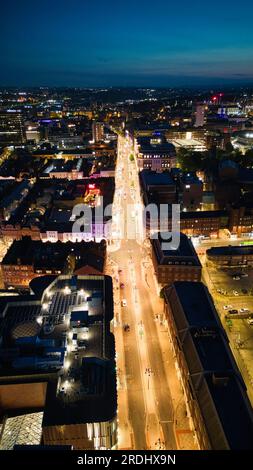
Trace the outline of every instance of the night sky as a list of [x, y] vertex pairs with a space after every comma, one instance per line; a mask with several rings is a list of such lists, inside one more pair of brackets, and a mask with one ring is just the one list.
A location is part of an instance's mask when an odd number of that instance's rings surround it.
[[68, 0], [5, 0], [1, 5], [0, 53], [1, 60], [0, 85], [95, 86], [157, 86], [196, 85], [214, 83], [253, 82], [253, 32], [252, 28], [253, 0], [213, 0], [208, 2], [204, 0], [172, 0], [129, 0], [125, 2], [112, 0]]

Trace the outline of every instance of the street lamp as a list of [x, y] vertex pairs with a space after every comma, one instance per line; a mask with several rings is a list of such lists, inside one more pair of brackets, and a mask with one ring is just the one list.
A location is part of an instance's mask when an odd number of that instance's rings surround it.
[[149, 380], [151, 376], [151, 375], [153, 372], [151, 368], [146, 368], [145, 371], [146, 376], [147, 374], [148, 384], [148, 391], [149, 389], [149, 381], [151, 380]]

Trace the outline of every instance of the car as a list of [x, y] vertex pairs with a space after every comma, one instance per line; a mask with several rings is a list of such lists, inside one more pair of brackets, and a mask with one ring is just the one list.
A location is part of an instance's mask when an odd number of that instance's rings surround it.
[[241, 277], [239, 276], [233, 276], [233, 280], [237, 280], [236, 281], [241, 279]]
[[122, 307], [126, 307], [127, 305], [127, 303], [126, 299], [122, 299], [121, 304]]
[[233, 308], [232, 305], [224, 305], [223, 308], [224, 310], [228, 310]]
[[238, 311], [241, 313], [244, 313], [249, 312], [249, 309], [247, 308], [242, 308]]
[[246, 289], [242, 289], [242, 293], [244, 294], [248, 294], [248, 290]]
[[238, 310], [234, 309], [228, 311], [230, 312], [228, 313], [233, 314], [238, 314]]
[[239, 295], [238, 291], [234, 290], [233, 289], [233, 293], [235, 296], [239, 296]]
[[243, 277], [245, 278], [249, 276], [248, 273], [243, 273], [242, 272], [241, 277]]
[[120, 283], [120, 288], [123, 289], [124, 289], [125, 285], [124, 283]]
[[253, 319], [248, 319], [247, 321], [249, 325], [253, 326]]

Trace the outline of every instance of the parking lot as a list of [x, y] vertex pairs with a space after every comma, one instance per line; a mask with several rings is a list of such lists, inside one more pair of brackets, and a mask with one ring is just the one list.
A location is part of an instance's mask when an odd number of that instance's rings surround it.
[[253, 314], [253, 268], [241, 269], [235, 268], [231, 269], [217, 268], [211, 263], [203, 263], [202, 257], [203, 269], [203, 274], [206, 282], [212, 295], [218, 312], [225, 330], [228, 336], [231, 348], [239, 368], [242, 374], [248, 390], [248, 394], [253, 406], [253, 326], [252, 322]]
[[214, 267], [211, 263], [207, 263], [208, 272], [212, 283], [214, 288], [218, 294], [230, 296], [247, 296], [253, 294], [253, 268], [243, 268], [245, 269], [237, 268], [230, 269], [218, 268]]

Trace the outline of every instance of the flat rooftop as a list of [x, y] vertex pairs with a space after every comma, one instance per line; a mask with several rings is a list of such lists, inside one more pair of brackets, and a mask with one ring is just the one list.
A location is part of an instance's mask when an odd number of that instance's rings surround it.
[[196, 392], [201, 411], [204, 418], [212, 447], [215, 449], [219, 448], [219, 434], [216, 427], [213, 424], [213, 411], [206, 403], [206, 387], [211, 396], [220, 421], [222, 425], [225, 437], [229, 445], [230, 449], [253, 449], [253, 431], [252, 410], [244, 389], [239, 378], [236, 374], [227, 374], [223, 383], [216, 382], [214, 375], [206, 373], [205, 380]]
[[[180, 243], [178, 249], [172, 249], [168, 250], [162, 248], [162, 243], [169, 243], [168, 232], [160, 232], [158, 235], [158, 239], [151, 239], [152, 245], [155, 251], [157, 259], [160, 264], [170, 264], [174, 261], [181, 260], [192, 264], [196, 266], [202, 266], [199, 260], [196, 252], [190, 239], [184, 234], [180, 232]], [[162, 234], [164, 234], [164, 238], [162, 238]]]
[[[176, 292], [183, 309], [188, 325], [199, 327], [206, 327], [215, 328], [220, 326], [220, 322], [210, 295], [208, 290], [202, 282], [174, 282], [174, 288]], [[176, 323], [177, 321], [176, 317], [175, 319]]]
[[104, 421], [115, 418], [117, 405], [116, 388], [115, 347], [114, 338], [110, 331], [110, 322], [113, 317], [113, 302], [112, 279], [107, 276], [58, 276], [49, 285], [49, 280], [39, 299], [31, 295], [22, 300], [17, 298], [2, 300], [0, 333], [3, 338], [0, 348], [0, 383], [15, 380], [21, 383], [29, 377], [33, 381], [51, 378], [48, 383], [46, 403], [42, 425], [67, 424]]
[[168, 173], [158, 173], [153, 171], [143, 170], [140, 174], [140, 176], [142, 180], [146, 187], [151, 186], [161, 186], [174, 185], [174, 182]]
[[207, 250], [206, 252], [207, 256], [242, 256], [253, 255], [253, 244], [252, 246], [248, 245], [250, 246], [229, 246], [213, 247]]
[[[212, 448], [217, 450], [226, 448], [235, 449], [253, 449], [253, 420], [252, 409], [246, 393], [246, 387], [238, 369], [230, 349], [227, 337], [222, 326], [210, 295], [204, 284], [196, 282], [176, 282], [165, 291], [165, 301], [169, 303], [177, 330], [177, 336], [188, 367], [191, 386], [201, 411]], [[174, 295], [175, 293], [182, 310], [178, 306]]]

